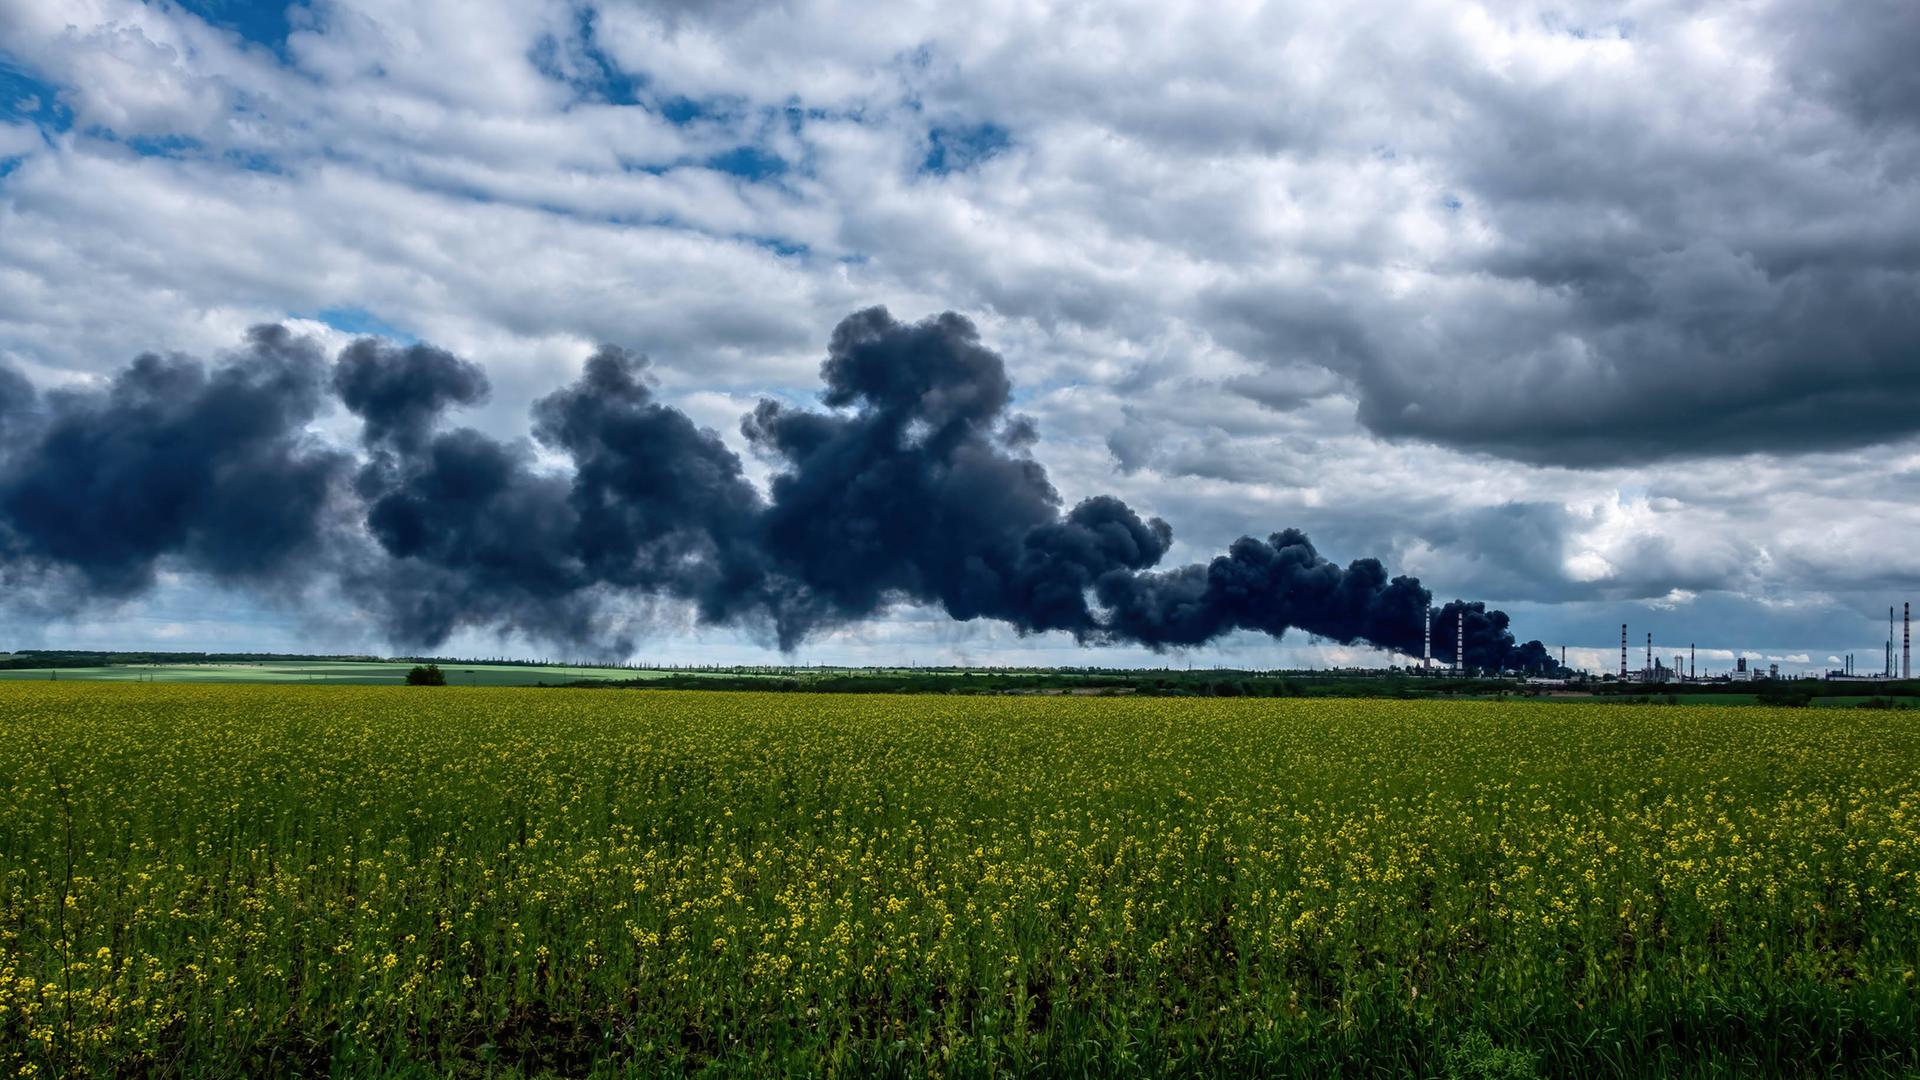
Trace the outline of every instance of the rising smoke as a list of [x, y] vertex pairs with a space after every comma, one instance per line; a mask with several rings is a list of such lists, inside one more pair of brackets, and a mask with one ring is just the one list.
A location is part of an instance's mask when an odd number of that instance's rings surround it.
[[[746, 626], [791, 649], [820, 631], [871, 617], [902, 601], [937, 605], [956, 619], [998, 619], [1025, 633], [1064, 631], [1084, 643], [1196, 646], [1238, 629], [1279, 636], [1289, 631], [1418, 654], [1429, 592], [1371, 558], [1336, 566], [1295, 529], [1240, 541], [1210, 563], [1156, 570], [1171, 543], [1171, 527], [1105, 495], [1067, 507], [1030, 450], [1034, 424], [1013, 412], [1005, 365], [964, 317], [949, 313], [908, 325], [875, 307], [849, 316], [834, 330], [822, 370], [824, 411], [763, 401], [742, 421], [743, 436], [776, 467], [764, 497], [719, 437], [655, 398], [645, 358], [610, 346], [592, 355], [578, 379], [533, 404], [531, 439], [502, 440], [448, 422], [449, 411], [485, 401], [490, 387], [482, 369], [435, 347], [356, 340], [329, 365], [315, 343], [274, 325], [253, 329], [243, 349], [213, 368], [186, 357], [141, 356], [103, 388], [36, 394], [20, 375], [0, 368], [0, 564], [11, 581], [30, 576], [72, 604], [134, 596], [166, 568], [200, 571], [228, 584], [287, 594], [326, 581], [399, 645], [432, 648], [463, 627], [508, 633], [606, 655], [632, 649], [620, 609], [661, 600], [687, 605], [704, 623]], [[1505, 613], [1457, 600], [1438, 609], [1434, 655], [1452, 660], [1457, 611], [1466, 613], [1466, 662], [1473, 667], [1542, 670], [1550, 663], [1538, 641], [1516, 648]], [[307, 432], [333, 398], [361, 422], [358, 449], [324, 446]], [[540, 449], [572, 468], [543, 466]]]
[[288, 581], [317, 560], [326, 542], [338, 482], [352, 465], [348, 455], [310, 439], [305, 430], [326, 404], [324, 359], [316, 345], [273, 325], [252, 329], [242, 350], [218, 369], [180, 356], [141, 355], [101, 390], [57, 390], [37, 399], [18, 375], [0, 374], [0, 549], [12, 568], [34, 564], [74, 579], [66, 586], [88, 596], [126, 597], [148, 588], [163, 560], [229, 582], [270, 588]]

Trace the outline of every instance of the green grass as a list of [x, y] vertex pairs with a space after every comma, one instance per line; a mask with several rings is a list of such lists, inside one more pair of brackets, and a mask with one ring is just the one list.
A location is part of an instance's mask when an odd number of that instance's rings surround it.
[[[1677, 692], [1666, 696], [1655, 689], [1646, 693], [1656, 701], [1664, 701], [1667, 696], [1674, 697], [1676, 704], [1694, 706], [1734, 705], [1747, 706], [1759, 704], [1761, 700], [1757, 694], [1745, 693], [1695, 693]], [[1854, 708], [1871, 700], [1875, 700], [1875, 695], [1832, 695], [1811, 698], [1808, 708]], [[1920, 706], [1920, 702], [1912, 698], [1896, 698], [1898, 702], [1911, 706]]]
[[1920, 726], [1898, 712], [1436, 701], [1110, 699], [37, 683], [0, 687], [0, 1076], [848, 1075], [1903, 1076], [1920, 1067]]
[[[1679, 704], [1694, 706], [1733, 705], [1753, 705], [1758, 703], [1757, 695], [1749, 693], [1725, 693], [1701, 694], [1678, 692], [1673, 695]], [[1656, 699], [1661, 697], [1657, 691], [1649, 691]]]

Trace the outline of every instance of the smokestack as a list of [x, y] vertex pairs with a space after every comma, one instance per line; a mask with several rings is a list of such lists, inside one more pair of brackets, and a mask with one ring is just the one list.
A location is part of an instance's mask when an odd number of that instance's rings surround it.
[[1431, 669], [1431, 645], [1433, 614], [1433, 605], [1428, 602], [1423, 625], [1423, 670]]
[[1901, 679], [1911, 679], [1910, 624], [1910, 602], [1903, 602], [1901, 670]]
[[1623, 622], [1621, 630], [1621, 649], [1619, 677], [1623, 682], [1628, 677], [1627, 656], [1627, 639], [1628, 627]]
[[1894, 675], [1893, 660], [1894, 618], [1894, 609], [1890, 604], [1889, 609], [1888, 634], [1886, 641], [1886, 650], [1884, 676], [1890, 679]]
[[1689, 674], [1688, 676], [1689, 680], [1697, 678], [1697, 668], [1695, 662], [1695, 646], [1690, 643], [1689, 649], [1688, 668]]
[[1560, 646], [1560, 665], [1563, 670], [1566, 668], [1566, 646]]
[[1652, 678], [1654, 671], [1653, 646], [1652, 633], [1648, 632], [1646, 640], [1646, 659], [1645, 674], [1648, 679]]
[[1465, 613], [1464, 608], [1459, 608], [1457, 612], [1456, 645], [1456, 656], [1454, 664], [1456, 674], [1464, 674], [1464, 654], [1465, 648], [1464, 631]]

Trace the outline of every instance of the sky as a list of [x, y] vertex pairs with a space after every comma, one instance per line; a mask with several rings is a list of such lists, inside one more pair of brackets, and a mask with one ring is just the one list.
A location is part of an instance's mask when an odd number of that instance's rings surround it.
[[[264, 355], [248, 328], [274, 323], [330, 360], [362, 335], [431, 346], [485, 372], [484, 388], [445, 399], [447, 416], [556, 476], [570, 467], [552, 440], [528, 442], [533, 404], [582, 379], [603, 345], [644, 360], [645, 406], [675, 410], [736, 456], [751, 501], [793, 464], [741, 424], [760, 402], [832, 414], [822, 362], [843, 319], [881, 305], [904, 327], [953, 311], [1003, 363], [1019, 445], [1067, 507], [1106, 494], [1171, 527], [1163, 567], [1208, 561], [1237, 538], [1299, 528], [1336, 563], [1370, 556], [1446, 598], [1483, 600], [1578, 666], [1612, 669], [1625, 622], [1637, 667], [1649, 632], [1663, 657], [1697, 644], [1703, 668], [1746, 654], [1791, 670], [1882, 666], [1888, 605], [1920, 598], [1920, 72], [1920, 8], [1905, 0], [1829, 5], [1781, 0], [1619, 0], [1609, 3], [899, 3], [727, 0], [706, 3], [0, 0], [0, 400], [105, 401], [135, 358]], [[1379, 661], [1375, 649], [1241, 629], [1199, 646], [1099, 645], [901, 594], [782, 644], [765, 622], [710, 618], [702, 600], [635, 589], [582, 618], [620, 618], [617, 653], [639, 661], [1303, 666]], [[0, 601], [0, 646], [360, 651], [402, 647], [346, 577], [287, 590], [172, 552], [102, 591], [0, 544], [14, 601]], [[324, 443], [362, 463], [382, 453], [357, 412], [324, 395], [270, 451], [311, 466]], [[583, 651], [522, 620], [450, 623], [443, 654], [546, 656]]]

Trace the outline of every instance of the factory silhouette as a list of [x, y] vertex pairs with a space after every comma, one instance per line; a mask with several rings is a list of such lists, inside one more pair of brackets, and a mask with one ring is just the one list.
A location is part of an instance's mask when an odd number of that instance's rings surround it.
[[[1643, 660], [1638, 666], [1630, 664], [1629, 623], [1620, 624], [1620, 650], [1617, 670], [1601, 672], [1574, 669], [1567, 663], [1567, 646], [1560, 646], [1558, 671], [1527, 678], [1529, 683], [1550, 684], [1576, 679], [1661, 684], [1749, 682], [1782, 678], [1779, 662], [1770, 662], [1762, 669], [1756, 656], [1734, 655], [1732, 668], [1704, 673], [1699, 670], [1697, 644], [1689, 643], [1684, 654], [1656, 655], [1653, 632], [1645, 634]], [[1805, 674], [1794, 677], [1872, 683], [1911, 679], [1911, 603], [1901, 604], [1896, 652], [1896, 608], [1889, 606], [1882, 672], [1862, 673], [1853, 653], [1839, 657], [1841, 666], [1816, 675]], [[1414, 674], [1459, 677], [1499, 673], [1477, 670], [1463, 664], [1460, 654], [1435, 666], [1433, 648], [1436, 614], [1430, 603], [1425, 611], [1422, 654]], [[1455, 629], [1455, 641], [1462, 635], [1463, 627]]]

